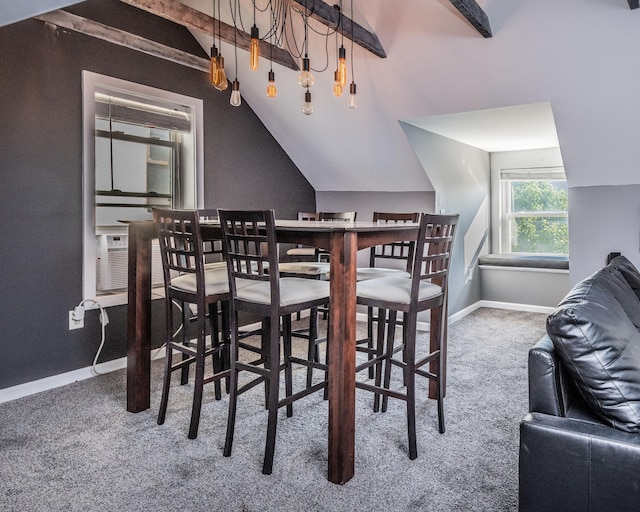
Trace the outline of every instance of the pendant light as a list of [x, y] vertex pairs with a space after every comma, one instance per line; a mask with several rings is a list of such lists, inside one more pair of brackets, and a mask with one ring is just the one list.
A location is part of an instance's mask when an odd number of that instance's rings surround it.
[[354, 72], [353, 53], [354, 55], [353, 47], [353, 25], [354, 23], [353, 0], [351, 0], [352, 33], [351, 42], [351, 67], [352, 81], [350, 85], [350, 92], [349, 97], [348, 108], [353, 109], [357, 109], [356, 83], [355, 82]]
[[342, 96], [343, 92], [343, 87], [340, 82], [339, 70], [337, 68], [334, 74], [334, 83], [333, 92], [336, 97], [338, 97]]
[[356, 84], [353, 80], [350, 85], [350, 90], [348, 106], [351, 109], [356, 109], [357, 107], [356, 88]]
[[240, 86], [239, 82], [236, 78], [232, 84], [232, 90], [230, 100], [230, 104], [235, 107], [239, 106], [241, 105], [241, 101]]
[[[314, 85], [315, 79], [311, 73], [310, 62], [308, 55], [308, 19], [307, 15], [303, 15], [304, 27], [304, 41], [303, 45], [305, 52], [305, 56], [302, 60], [302, 70], [298, 77], [298, 83], [303, 87], [307, 89], [310, 87]], [[307, 90], [307, 94], [309, 91]]]
[[314, 110], [314, 108], [311, 102], [311, 94], [308, 88], [307, 89], [305, 93], [305, 100], [302, 107], [302, 111], [305, 115], [309, 115], [313, 114]]
[[[217, 56], [216, 61], [217, 66], [215, 78], [213, 84], [216, 89], [220, 91], [225, 91], [228, 87], [228, 83], [224, 66], [224, 59], [220, 51]], [[221, 32], [220, 21], [218, 18], [218, 33], [220, 48], [221, 46]], [[220, 0], [218, 0], [218, 16], [220, 19]]]
[[[232, 90], [230, 98], [230, 103], [232, 106], [237, 107], [241, 105], [240, 85], [237, 76], [238, 65], [237, 54], [237, 28], [235, 22], [235, 14], [234, 16], [234, 43], [235, 65], [235, 78], [232, 85]], [[237, 0], [236, 1], [235, 6], [237, 15]]]
[[[340, 85], [343, 87], [346, 85], [347, 75], [346, 54], [346, 50], [344, 47], [344, 31], [342, 9], [342, 0], [340, 1], [339, 12], [339, 20], [338, 27], [341, 32], [342, 38], [341, 45], [338, 51], [338, 77]], [[352, 15], [353, 17], [353, 10]]]
[[212, 21], [213, 19], [212, 28], [213, 40], [210, 57], [211, 57], [210, 64], [210, 78], [212, 85], [215, 85], [218, 68], [217, 57], [218, 59], [218, 50], [215, 44], [215, 31], [216, 11], [215, 0], [212, 1], [213, 7], [213, 14]]
[[340, 85], [344, 87], [346, 84], [347, 75], [346, 56], [346, 49], [342, 45], [339, 50], [339, 60], [338, 69], [339, 79]]
[[273, 70], [270, 70], [268, 74], [267, 96], [271, 98], [276, 97], [277, 93], [277, 91], [275, 83], [275, 76]]
[[259, 60], [259, 30], [256, 24], [256, 9], [255, 0], [253, 0], [253, 5], [254, 23], [251, 29], [250, 59], [250, 66], [253, 71], [258, 70]]
[[[338, 61], [337, 67], [334, 73], [334, 81], [333, 94], [337, 97], [342, 96], [343, 92], [343, 86], [340, 81], [340, 76], [339, 63]], [[338, 41], [338, 30], [335, 31], [336, 37], [336, 48]], [[339, 8], [336, 5], [335, 8]]]
[[[270, 62], [270, 70], [268, 73], [268, 83], [266, 91], [269, 98], [273, 98], [277, 96], [277, 91], [275, 83], [275, 75], [272, 68], [273, 60], [273, 45], [271, 44], [272, 40], [273, 29], [271, 29], [269, 33], [270, 50], [270, 54], [269, 58]], [[272, 20], [274, 16], [273, 10], [273, 6], [270, 1], [270, 9]], [[255, 3], [254, 6], [255, 9]]]

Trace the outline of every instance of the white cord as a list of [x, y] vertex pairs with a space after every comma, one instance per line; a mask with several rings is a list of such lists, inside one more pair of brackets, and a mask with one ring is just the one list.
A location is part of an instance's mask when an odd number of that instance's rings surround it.
[[105, 328], [109, 321], [108, 318], [107, 313], [99, 302], [93, 299], [87, 299], [80, 302], [78, 306], [84, 308], [85, 304], [89, 303], [94, 305], [98, 307], [100, 311], [101, 335], [101, 340], [100, 344], [93, 361], [92, 366], [92, 372], [97, 375], [105, 374], [103, 372], [99, 372], [96, 367], [97, 365], [97, 361], [102, 350], [105, 342]]
[[[102, 305], [96, 299], [85, 299], [79, 303], [77, 307], [80, 307], [84, 308], [85, 304], [91, 304], [98, 307], [100, 311], [101, 335], [101, 340], [93, 361], [91, 369], [94, 374], [99, 375], [105, 374], [105, 372], [99, 372], [97, 369], [97, 362], [105, 343], [106, 335], [106, 326], [109, 322], [108, 316]], [[164, 343], [156, 349], [151, 358], [154, 359], [167, 343]], [[173, 335], [173, 337], [177, 336], [183, 328], [184, 324], [182, 322]], [[180, 304], [174, 300], [173, 303], [182, 313], [182, 308]]]

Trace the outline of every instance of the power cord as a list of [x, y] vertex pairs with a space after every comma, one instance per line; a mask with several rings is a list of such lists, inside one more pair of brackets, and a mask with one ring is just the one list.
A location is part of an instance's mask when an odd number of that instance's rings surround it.
[[100, 303], [93, 299], [86, 299], [82, 301], [74, 308], [73, 315], [74, 320], [79, 320], [84, 317], [85, 309], [85, 305], [88, 304], [98, 307], [100, 311], [101, 335], [101, 339], [99, 347], [95, 355], [92, 365], [92, 372], [97, 375], [105, 374], [97, 370], [97, 361], [105, 343], [106, 325], [110, 322], [106, 311]]
[[[100, 309], [101, 337], [101, 341], [92, 363], [91, 371], [96, 375], [102, 375], [106, 373], [97, 371], [97, 362], [105, 343], [106, 337], [106, 325], [110, 322], [106, 311], [98, 301], [94, 299], [85, 299], [76, 306], [74, 308], [72, 316], [74, 320], [80, 320], [84, 318], [85, 312], [85, 305], [87, 304], [95, 306]], [[155, 358], [167, 343], [164, 343], [154, 351], [152, 358]], [[183, 329], [184, 325], [182, 323], [173, 334], [174, 338]], [[182, 305], [173, 299], [173, 304], [182, 312]]]

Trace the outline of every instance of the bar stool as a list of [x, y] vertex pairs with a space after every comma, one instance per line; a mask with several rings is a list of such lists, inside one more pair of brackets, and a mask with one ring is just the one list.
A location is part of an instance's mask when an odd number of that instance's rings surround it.
[[[384, 277], [400, 277], [411, 278], [410, 274], [415, 246], [415, 241], [400, 241], [371, 247], [368, 267], [358, 267], [356, 281], [362, 281]], [[356, 351], [367, 353], [370, 360], [377, 353], [374, 342], [373, 324], [379, 320], [372, 307], [367, 307], [367, 337], [357, 341]], [[419, 212], [404, 213], [388, 212], [377, 212], [373, 213], [373, 222], [382, 223], [418, 223], [420, 216]], [[374, 368], [372, 365], [369, 369], [369, 378], [374, 378]], [[384, 328], [384, 322], [377, 327]]]
[[[195, 377], [191, 419], [188, 437], [195, 440], [198, 431], [204, 384], [215, 382], [215, 399], [221, 399], [220, 380], [229, 376], [228, 362], [229, 328], [228, 302], [230, 297], [226, 269], [218, 267], [205, 271], [205, 249], [200, 235], [199, 214], [194, 210], [177, 210], [153, 209], [153, 215], [158, 235], [164, 275], [166, 311], [166, 358], [162, 394], [157, 422], [162, 425], [165, 420], [172, 373], [177, 370], [182, 370], [182, 383], [186, 383], [189, 365], [195, 364]], [[195, 347], [185, 334], [182, 343], [174, 339], [174, 317], [172, 305], [175, 301], [183, 305], [183, 322], [189, 322], [188, 305], [195, 304], [196, 310], [194, 321], [196, 328]], [[205, 379], [205, 360], [210, 355], [213, 359], [213, 374]], [[218, 309], [219, 303], [223, 310], [222, 321], [223, 341], [219, 334]], [[206, 347], [206, 319], [208, 315], [210, 327], [211, 347]], [[174, 350], [183, 355], [181, 362], [173, 363]]]
[[[316, 261], [280, 262], [280, 269], [281, 275], [328, 280], [330, 268], [329, 255], [326, 251], [314, 248]], [[325, 304], [318, 308], [311, 308], [309, 316], [309, 327], [293, 330], [292, 336], [309, 340], [308, 353], [309, 360], [320, 361], [319, 345], [328, 339], [324, 337], [318, 337], [318, 312], [322, 313], [326, 320], [328, 309]], [[299, 214], [299, 220], [314, 220], [328, 222], [355, 222], [357, 215], [357, 211], [346, 211], [342, 212], [320, 212], [316, 214]], [[312, 385], [314, 367], [309, 367], [307, 371], [307, 387]], [[328, 396], [325, 390], [325, 398]]]
[[[389, 314], [386, 345], [384, 350], [384, 329], [378, 329], [378, 352], [376, 356], [357, 366], [356, 371], [361, 371], [375, 365], [376, 371], [375, 383], [356, 381], [356, 387], [374, 392], [374, 404], [380, 396], [384, 396], [382, 410], [386, 410], [388, 397], [405, 400], [407, 409], [407, 423], [410, 460], [417, 457], [415, 414], [415, 376], [419, 375], [436, 383], [439, 432], [444, 433], [445, 429], [443, 404], [445, 372], [447, 312], [448, 278], [451, 255], [458, 215], [442, 215], [422, 214], [415, 249], [410, 279], [403, 277], [385, 277], [357, 282], [357, 303], [378, 309], [378, 325], [384, 325], [387, 310]], [[427, 310], [436, 310], [436, 322], [431, 321], [432, 344], [427, 355], [416, 358], [416, 337], [418, 313]], [[390, 373], [393, 366], [402, 367], [405, 390], [390, 390]], [[398, 312], [404, 313], [403, 344], [398, 349], [394, 345], [396, 317]], [[381, 370], [384, 362], [384, 382], [380, 382]], [[393, 358], [397, 352], [402, 352], [402, 358]]]
[[[291, 315], [299, 311], [316, 307], [329, 301], [329, 281], [290, 277], [280, 277], [278, 258], [274, 210], [244, 211], [219, 210], [219, 218], [222, 226], [231, 300], [231, 369], [229, 411], [224, 456], [231, 455], [235, 427], [238, 396], [258, 384], [264, 383], [267, 397], [268, 423], [262, 473], [268, 474], [272, 472], [278, 411], [279, 407], [286, 406], [287, 417], [292, 415], [294, 401], [326, 387], [325, 381], [293, 393], [292, 364], [325, 369], [322, 364], [293, 356], [291, 352]], [[239, 340], [237, 314], [242, 311], [259, 316], [263, 319], [263, 345], [267, 355], [263, 365], [239, 360]], [[238, 379], [240, 371], [257, 375], [250, 381], [239, 388]], [[279, 399], [280, 370], [285, 371], [285, 398]], [[280, 352], [280, 340], [281, 332], [283, 337], [283, 361]], [[238, 286], [243, 283], [253, 283], [246, 286]], [[280, 330], [280, 318], [284, 327]]]

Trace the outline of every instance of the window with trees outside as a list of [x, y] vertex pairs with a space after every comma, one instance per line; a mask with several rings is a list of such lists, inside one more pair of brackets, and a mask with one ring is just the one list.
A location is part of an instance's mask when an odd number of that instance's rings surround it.
[[508, 254], [534, 255], [568, 255], [569, 249], [568, 214], [568, 188], [563, 168], [544, 168], [540, 169], [501, 169], [500, 176], [502, 237], [501, 252]]

